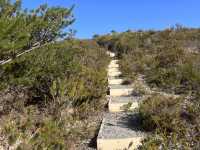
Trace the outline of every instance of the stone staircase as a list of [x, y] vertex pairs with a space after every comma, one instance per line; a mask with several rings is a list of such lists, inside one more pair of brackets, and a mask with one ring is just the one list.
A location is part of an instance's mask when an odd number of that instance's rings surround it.
[[138, 105], [140, 98], [132, 94], [134, 90], [132, 86], [133, 85], [123, 85], [124, 79], [120, 76], [122, 75], [119, 69], [119, 67], [118, 60], [114, 59], [115, 58], [115, 54], [110, 52], [106, 52], [109, 54], [112, 59], [108, 67], [108, 76], [109, 96], [109, 100], [108, 105], [109, 113], [105, 114], [104, 118], [101, 125], [99, 133], [97, 139], [97, 149], [100, 150], [118, 150], [135, 149], [141, 144], [141, 140], [144, 138], [145, 134], [140, 130], [140, 125], [139, 127], [137, 113], [130, 112], [126, 112], [125, 106], [128, 106], [129, 110], [133, 110], [138, 107]]

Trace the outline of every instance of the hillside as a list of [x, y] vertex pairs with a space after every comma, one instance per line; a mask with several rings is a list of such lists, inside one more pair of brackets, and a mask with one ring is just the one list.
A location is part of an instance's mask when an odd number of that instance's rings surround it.
[[200, 87], [200, 55], [199, 51], [200, 33], [200, 29], [191, 29], [180, 26], [177, 27], [160, 31], [144, 31], [132, 32], [128, 31], [123, 33], [113, 33], [95, 38], [100, 45], [117, 54], [120, 59], [120, 66], [127, 83], [133, 83], [136, 95], [147, 96], [140, 104], [138, 110], [140, 117], [140, 123], [143, 130], [151, 133], [142, 143], [141, 149], [198, 149], [200, 138], [199, 134], [200, 128], [200, 109], [199, 105]]
[[128, 31], [119, 33], [114, 31], [105, 35], [96, 35], [91, 39], [75, 39], [75, 30], [70, 29], [75, 20], [73, 13], [75, 6], [66, 7], [42, 5], [32, 10], [22, 8], [22, 4], [20, 0], [13, 1], [12, 0], [0, 1], [0, 150], [91, 150], [95, 149], [104, 150], [131, 149], [148, 150], [198, 150], [200, 146], [200, 28], [189, 28], [179, 25], [164, 30]]
[[[80, 147], [84, 140], [93, 138], [100, 123], [105, 104], [106, 86], [106, 69], [109, 59], [104, 48], [100, 48], [96, 41], [88, 40], [78, 40], [73, 38], [73, 32], [68, 27], [74, 22], [74, 18], [72, 14], [73, 7], [69, 8], [59, 7], [50, 7], [43, 5], [31, 11], [26, 11], [21, 8], [21, 1], [17, 1], [13, 3], [8, 0], [0, 3], [0, 36], [0, 61], [11, 59], [13, 60], [0, 66], [0, 140], [0, 149], [75, 149]], [[15, 56], [33, 48], [29, 53], [25, 53], [19, 57]], [[64, 29], [69, 32], [63, 32]]]

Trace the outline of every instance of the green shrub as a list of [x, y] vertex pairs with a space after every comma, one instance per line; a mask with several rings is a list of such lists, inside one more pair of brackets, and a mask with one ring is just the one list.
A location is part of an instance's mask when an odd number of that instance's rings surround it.
[[172, 132], [175, 130], [176, 126], [172, 126], [171, 122], [176, 124], [180, 121], [178, 120], [174, 120], [180, 118], [180, 110], [179, 106], [181, 102], [180, 103], [180, 99], [177, 98], [177, 99], [171, 97], [167, 98], [157, 95], [156, 95], [147, 99], [141, 104], [139, 108], [139, 112], [141, 116], [142, 120], [142, 125], [144, 129], [151, 131], [157, 129], [155, 128], [159, 128], [162, 130]]
[[[65, 41], [49, 45], [26, 54], [16, 59], [12, 62], [3, 66], [0, 78], [1, 84], [1, 93], [0, 103], [3, 108], [3, 112], [0, 112], [5, 120], [8, 119], [7, 126], [3, 135], [10, 138], [10, 144], [15, 144], [17, 140], [24, 142], [18, 148], [24, 149], [27, 147], [33, 149], [67, 149], [69, 145], [73, 146], [83, 138], [91, 131], [91, 129], [86, 129], [87, 123], [81, 124], [77, 126], [75, 122], [85, 122], [94, 112], [98, 112], [102, 107], [104, 102], [102, 97], [106, 95], [107, 77], [106, 70], [109, 60], [104, 49], [100, 48], [94, 41], [86, 41], [73, 40], [69, 41]], [[12, 126], [8, 125], [12, 122]]]
[[153, 134], [148, 138], [143, 141], [144, 142], [143, 149], [150, 148], [155, 149], [159, 147], [163, 147], [163, 149], [188, 149], [197, 147], [199, 143], [199, 137], [197, 134], [200, 128], [198, 118], [199, 120], [199, 115], [197, 114], [200, 110], [195, 107], [193, 103], [188, 103], [185, 109], [183, 98], [179, 98], [165, 97], [159, 95], [155, 95], [147, 99], [140, 105], [139, 110], [139, 114], [141, 118], [141, 124], [143, 129], [147, 131], [151, 131]]
[[160, 95], [155, 95], [141, 103], [139, 110], [141, 118], [141, 122], [145, 130], [150, 131], [152, 135], [143, 141], [142, 149], [198, 149], [200, 142], [198, 134], [200, 127], [199, 117], [200, 109], [199, 105], [200, 93], [200, 68], [199, 39], [200, 41], [199, 33], [200, 29], [189, 29], [178, 25], [179, 26], [161, 31], [144, 31], [128, 32], [99, 36], [94, 40], [97, 40], [99, 44], [118, 54], [118, 58], [121, 59], [120, 64], [123, 75], [130, 81], [135, 79], [136, 75], [140, 74], [144, 75], [144, 79], [149, 86], [155, 89], [167, 93], [178, 94], [182, 97], [177, 99], [176, 98], [164, 97]]

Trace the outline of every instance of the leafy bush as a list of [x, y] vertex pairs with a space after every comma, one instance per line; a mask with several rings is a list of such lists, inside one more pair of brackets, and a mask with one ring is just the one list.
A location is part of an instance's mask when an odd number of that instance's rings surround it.
[[199, 143], [199, 138], [198, 134], [199, 130], [199, 117], [198, 112], [199, 114], [200, 109], [195, 110], [194, 103], [188, 102], [185, 107], [184, 104], [183, 98], [178, 98], [166, 97], [155, 95], [150, 98], [146, 100], [141, 104], [139, 108], [139, 112], [141, 119], [141, 125], [146, 131], [150, 131], [155, 133], [143, 141], [144, 143], [142, 147], [143, 149], [150, 148], [155, 149], [161, 147], [164, 149], [186, 149], [190, 148], [194, 149], [198, 147]]
[[[46, 148], [51, 149], [65, 149], [71, 140], [72, 147], [81, 138], [83, 133], [87, 134], [91, 129], [85, 130], [86, 123], [77, 126], [76, 121], [85, 122], [95, 112], [102, 108], [103, 104], [102, 98], [106, 93], [106, 88], [107, 82], [106, 75], [106, 67], [108, 64], [109, 59], [105, 52], [105, 50], [101, 48], [93, 41], [88, 41], [70, 40], [49, 45], [35, 50], [16, 59], [12, 62], [3, 66], [1, 70], [2, 73], [0, 77], [1, 85], [1, 95], [0, 102], [2, 109], [0, 113], [2, 120], [8, 120], [8, 122], [3, 123], [1, 127], [7, 131], [2, 134], [7, 137], [11, 136], [12, 145], [15, 145], [17, 141], [21, 141], [24, 143], [20, 147], [26, 146], [31, 147], [34, 149], [42, 149]], [[23, 121], [27, 122], [25, 124], [17, 123]], [[13, 130], [6, 130], [8, 128], [13, 128]]]
[[[157, 95], [155, 95], [148, 99], [143, 102], [139, 108], [139, 112], [141, 116], [142, 120], [142, 125], [144, 129], [149, 130], [156, 130], [154, 129], [159, 128], [162, 130], [172, 132], [176, 129], [172, 129], [175, 128], [177, 128], [177, 122], [178, 124], [179, 120], [174, 120], [176, 119], [180, 117], [181, 116], [177, 116], [180, 114], [180, 107], [179, 109], [180, 99], [178, 98], [176, 99], [171, 97], [167, 98]], [[172, 123], [176, 124], [176, 126], [172, 125]]]
[[[5, 1], [0, 1], [0, 62], [12, 58], [12, 62], [0, 66], [0, 133], [3, 138], [0, 144], [0, 149], [65, 149], [75, 149], [75, 145], [82, 139], [92, 134], [96, 129], [98, 125], [93, 123], [92, 117], [97, 114], [99, 110], [103, 108], [104, 104], [103, 97], [106, 93], [106, 86], [107, 82], [106, 75], [106, 69], [109, 59], [104, 49], [99, 47], [95, 41], [91, 40], [77, 40], [73, 39], [73, 30], [68, 34], [66, 33], [67, 29], [74, 21], [74, 17], [72, 14], [73, 6], [69, 8], [55, 7], [49, 7], [46, 5], [42, 5], [35, 9], [31, 10], [23, 10], [21, 6], [21, 0], [13, 1], [7, 0]], [[16, 55], [30, 48], [35, 48], [34, 50], [21, 56], [16, 58]], [[66, 38], [66, 41], [59, 40]]]

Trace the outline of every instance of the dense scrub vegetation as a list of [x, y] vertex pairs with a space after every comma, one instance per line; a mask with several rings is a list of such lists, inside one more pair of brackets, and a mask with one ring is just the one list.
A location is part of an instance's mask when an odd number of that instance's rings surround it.
[[[98, 126], [98, 110], [104, 107], [104, 97], [106, 93], [106, 69], [109, 59], [104, 49], [99, 46], [94, 40], [76, 40], [71, 37], [73, 32], [66, 36], [64, 32], [67, 28], [74, 20], [72, 13], [72, 8], [50, 7], [43, 5], [37, 9], [30, 11], [21, 9], [21, 1], [17, 1], [1, 0], [0, 5], [0, 61], [10, 58], [15, 58], [10, 62], [0, 66], [0, 149], [7, 149], [11, 148], [18, 149], [75, 149], [77, 143], [83, 139], [93, 137]], [[38, 47], [32, 51], [16, 58], [15, 55], [39, 44], [42, 47]], [[66, 38], [66, 40], [58, 41], [61, 38]]]
[[[179, 26], [161, 31], [139, 31], [133, 32], [129, 31], [122, 33], [113, 32], [104, 36], [95, 36], [94, 40], [76, 40], [71, 38], [73, 31], [68, 34], [64, 32], [75, 21], [72, 12], [73, 8], [49, 7], [46, 5], [42, 5], [38, 8], [30, 11], [21, 9], [21, 1], [0, 0], [0, 63], [4, 60], [13, 58], [12, 62], [0, 66], [0, 148], [8, 149], [10, 146], [16, 149], [74, 149], [79, 140], [93, 135], [97, 125], [89, 124], [96, 121], [91, 120], [92, 115], [96, 119], [96, 115], [104, 106], [103, 98], [106, 93], [106, 69], [109, 59], [105, 52], [105, 48], [115, 52], [121, 60], [121, 69], [127, 80], [134, 80], [136, 76], [142, 74], [146, 82], [151, 88], [168, 93], [176, 94], [180, 97], [165, 97], [158, 94], [154, 94], [150, 96], [141, 103], [138, 111], [141, 119], [141, 124], [144, 130], [152, 133], [149, 137], [144, 140], [141, 149], [198, 149], [200, 145], [200, 52], [200, 29], [190, 29]], [[16, 55], [39, 45], [35, 50], [16, 58]], [[64, 39], [68, 40], [58, 42], [58, 39]]]
[[157, 90], [180, 95], [180, 98], [166, 97], [159, 95], [153, 95], [148, 99], [143, 101], [139, 108], [139, 113], [141, 117], [141, 121], [144, 130], [151, 131], [152, 136], [145, 140], [142, 149], [198, 149], [200, 144], [200, 114], [200, 55], [199, 51], [200, 45], [200, 29], [190, 29], [177, 25], [176, 27], [164, 30], [165, 31], [143, 31], [118, 33], [114, 32], [104, 36], [96, 36], [95, 38], [100, 45], [107, 48], [112, 51], [115, 51], [121, 59], [121, 69], [128, 80], [134, 80], [136, 76], [140, 74], [144, 75], [145, 80], [150, 87]]
[[[106, 67], [108, 62], [108, 58], [105, 53], [104, 49], [99, 48], [95, 42], [89, 41], [85, 41], [73, 40], [50, 45], [36, 50], [17, 59], [11, 63], [4, 65], [1, 69], [1, 85], [0, 100], [1, 110], [0, 110], [2, 130], [1, 134], [5, 135], [11, 145], [15, 143], [19, 140], [23, 143], [19, 147], [27, 146], [34, 149], [41, 149], [45, 148], [52, 149], [59, 148], [64, 149], [74, 142], [78, 142], [79, 137], [86, 136], [91, 129], [86, 127], [88, 123], [84, 122], [93, 112], [97, 112], [101, 108], [103, 101], [101, 100], [106, 93]], [[82, 126], [84, 127], [74, 125], [78, 121], [82, 120]]]

